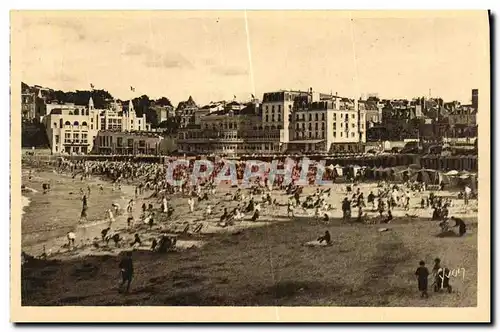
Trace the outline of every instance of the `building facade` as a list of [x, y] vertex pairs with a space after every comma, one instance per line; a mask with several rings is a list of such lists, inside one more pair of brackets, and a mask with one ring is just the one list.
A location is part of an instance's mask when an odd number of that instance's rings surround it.
[[122, 132], [111, 130], [100, 130], [96, 137], [93, 152], [98, 154], [115, 155], [155, 155], [159, 153], [163, 137], [153, 132]]
[[[151, 126], [146, 119], [146, 114], [143, 114], [142, 117], [138, 117], [135, 111], [132, 101], [129, 101], [127, 109], [123, 111], [121, 104], [117, 103], [112, 104], [111, 109], [98, 110], [99, 116], [97, 124], [97, 128], [100, 130], [131, 131], [151, 131]], [[92, 98], [90, 98], [88, 106], [89, 110], [95, 110]]]
[[319, 101], [314, 101], [307, 103], [305, 99], [299, 98], [294, 102], [291, 131], [293, 139], [288, 144], [288, 150], [293, 151], [330, 153], [347, 151], [356, 152], [363, 150], [362, 143], [366, 142], [366, 127], [365, 112], [359, 109], [357, 100], [332, 96], [327, 99]]
[[90, 152], [93, 147], [93, 143], [98, 131], [98, 124], [99, 114], [98, 110], [91, 110], [84, 106], [79, 106], [72, 104], [47, 104], [47, 114], [43, 119], [44, 124], [52, 153], [58, 154], [63, 153], [85, 154]]
[[213, 112], [200, 118], [200, 125], [193, 126], [190, 128], [185, 128], [179, 131], [177, 143], [178, 151], [182, 153], [191, 153], [233, 155], [249, 153], [274, 153], [279, 152], [282, 145], [280, 143], [283, 139], [284, 129], [263, 129], [261, 124], [260, 109], [258, 102], [248, 103], [243, 109], [231, 107], [227, 107], [223, 110]]

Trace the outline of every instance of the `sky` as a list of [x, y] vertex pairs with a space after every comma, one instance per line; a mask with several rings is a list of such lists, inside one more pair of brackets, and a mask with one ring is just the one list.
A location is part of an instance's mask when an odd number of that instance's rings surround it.
[[339, 12], [335, 11], [309, 12], [288, 11], [270, 12], [257, 11], [177, 12], [19, 12], [11, 28], [12, 39], [19, 51], [12, 55], [18, 57], [22, 80], [29, 85], [37, 84], [66, 91], [89, 89], [91, 83], [98, 89], [105, 89], [117, 98], [126, 99], [146, 94], [154, 99], [166, 95], [174, 105], [190, 96], [199, 104], [225, 99], [248, 100], [252, 94], [261, 99], [263, 93], [282, 89], [305, 90], [312, 87], [314, 91], [333, 93], [354, 98], [375, 92], [382, 98], [409, 98], [417, 96], [439, 96], [447, 100], [470, 102], [471, 89], [484, 85], [484, 79], [489, 71], [489, 36], [486, 12], [437, 12], [420, 14], [404, 12]]

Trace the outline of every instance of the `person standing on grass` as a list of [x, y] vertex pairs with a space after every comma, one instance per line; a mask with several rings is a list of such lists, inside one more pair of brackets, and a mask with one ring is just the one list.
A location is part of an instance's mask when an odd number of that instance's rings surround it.
[[429, 272], [427, 268], [425, 267], [425, 263], [424, 261], [420, 261], [419, 266], [416, 271], [415, 274], [417, 276], [418, 282], [418, 288], [421, 293], [421, 297], [424, 298], [428, 298], [427, 287], [428, 289], [428, 280]]
[[119, 265], [120, 270], [122, 279], [119, 289], [120, 293], [126, 282], [126, 293], [128, 293], [130, 288], [130, 286], [133, 276], [133, 267], [132, 252], [128, 251], [125, 256], [121, 261]]

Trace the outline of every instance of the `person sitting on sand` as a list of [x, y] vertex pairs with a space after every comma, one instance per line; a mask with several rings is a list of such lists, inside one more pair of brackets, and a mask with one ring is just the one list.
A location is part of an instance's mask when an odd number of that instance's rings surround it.
[[205, 214], [206, 216], [210, 216], [212, 213], [212, 208], [210, 204], [208, 204], [206, 208]]
[[459, 236], [463, 236], [466, 232], [466, 225], [464, 221], [460, 218], [457, 218], [452, 216], [450, 219], [455, 221], [455, 223], [454, 227], [459, 227]]
[[433, 211], [432, 217], [431, 220], [434, 221], [441, 220], [441, 209], [437, 207], [435, 207]]
[[226, 209], [225, 207], [223, 213], [220, 218], [220, 223], [225, 223], [229, 217], [229, 215], [227, 211], [227, 207]]
[[68, 245], [70, 247], [74, 247], [75, 243], [76, 236], [74, 232], [69, 232], [67, 233]]
[[247, 206], [245, 210], [245, 212], [252, 212], [254, 210], [254, 206], [255, 206], [253, 198], [251, 198], [248, 205]]
[[332, 245], [331, 236], [328, 230], [326, 230], [324, 236], [319, 237], [317, 240], [320, 244], [324, 241], [328, 245]]
[[111, 229], [112, 228], [108, 227], [102, 230], [101, 231], [101, 236], [103, 241], [105, 241], [107, 235], [110, 231]]
[[142, 205], [142, 209], [143, 215], [145, 213], [147, 208], [146, 203], [143, 203]]
[[134, 241], [131, 243], [130, 244], [131, 248], [132, 247], [136, 244], [138, 244], [140, 246], [142, 243], [140, 238], [138, 234], [136, 233], [134, 236]]
[[254, 213], [251, 219], [252, 223], [253, 222], [257, 221], [260, 216], [260, 209], [255, 209]]
[[152, 243], [150, 249], [150, 250], [154, 252], [158, 244], [158, 241], [154, 238], [153, 237]]

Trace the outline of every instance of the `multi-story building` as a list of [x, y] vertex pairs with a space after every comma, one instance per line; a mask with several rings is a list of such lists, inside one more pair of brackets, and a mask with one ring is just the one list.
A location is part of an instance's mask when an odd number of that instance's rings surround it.
[[163, 138], [156, 133], [148, 132], [138, 132], [134, 131], [130, 132], [123, 132], [111, 130], [102, 130], [97, 133], [93, 150], [94, 153], [112, 155], [110, 154], [119, 155], [154, 155], [160, 153], [160, 146]]
[[263, 102], [261, 106], [255, 100], [242, 109], [235, 109], [236, 105], [218, 111], [212, 112], [200, 118], [200, 125], [195, 125], [180, 131], [178, 138], [178, 148], [180, 152], [189, 153], [226, 154], [224, 155], [251, 153], [277, 153], [298, 151], [307, 152], [313, 152], [362, 151], [362, 143], [366, 141], [366, 118], [365, 111], [359, 109], [357, 101], [336, 96], [314, 93], [311, 88], [310, 92], [294, 91], [281, 91], [264, 94]]
[[293, 139], [288, 144], [288, 151], [315, 152], [341, 152], [345, 151], [354, 152], [364, 151], [361, 143], [366, 142], [366, 124], [364, 111], [360, 111], [358, 105], [358, 101], [346, 98], [335, 96], [324, 96], [321, 101], [314, 101], [314, 97], [310, 99], [306, 96], [297, 98], [293, 106], [292, 127], [291, 131]]
[[[98, 110], [99, 116], [97, 124], [97, 128], [100, 130], [131, 131], [151, 131], [151, 125], [147, 122], [145, 113], [142, 117], [138, 117], [135, 111], [132, 101], [129, 101], [128, 106], [125, 110], [122, 109], [122, 105], [119, 103], [113, 103], [110, 109]], [[89, 110], [94, 110], [94, 104], [92, 98], [90, 98], [88, 106]]]
[[285, 144], [290, 141], [290, 130], [291, 118], [293, 111], [294, 102], [297, 97], [305, 97], [312, 96], [309, 98], [317, 97], [314, 99], [319, 100], [319, 93], [314, 93], [311, 88], [309, 92], [299, 91], [281, 91], [264, 93], [261, 107], [262, 113], [261, 125], [258, 129], [265, 130], [283, 130], [280, 143]]
[[261, 125], [261, 119], [259, 115], [259, 105], [256, 101], [246, 105], [243, 109], [237, 110], [229, 108], [213, 112], [200, 118], [201, 124], [180, 130], [178, 137], [177, 144], [179, 152], [186, 153], [195, 153], [229, 155], [249, 153], [272, 153], [279, 152], [281, 147], [280, 143], [283, 139], [283, 129], [263, 129]]
[[195, 124], [195, 118], [196, 120], [195, 114], [199, 109], [199, 108], [191, 96], [187, 99], [189, 100], [179, 102], [178, 106], [175, 112], [176, 116], [179, 117], [180, 122], [179, 125], [180, 128], [185, 128], [191, 125]]
[[79, 106], [72, 104], [47, 104], [47, 114], [43, 119], [44, 124], [52, 153], [89, 153], [92, 149], [94, 139], [98, 131], [99, 111], [94, 109], [90, 109], [84, 106]]

